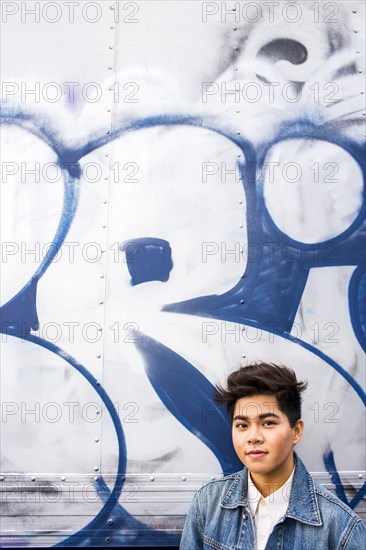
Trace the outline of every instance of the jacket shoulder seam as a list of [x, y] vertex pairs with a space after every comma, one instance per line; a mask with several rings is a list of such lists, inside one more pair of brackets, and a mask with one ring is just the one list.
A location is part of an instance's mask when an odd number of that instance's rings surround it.
[[340, 545], [340, 549], [346, 548], [346, 546], [354, 530], [359, 523], [362, 522], [361, 518], [355, 517], [354, 517], [348, 526], [345, 534], [342, 540]]
[[320, 487], [316, 485], [315, 488], [316, 494], [334, 503], [335, 504], [345, 512], [349, 515], [349, 517], [353, 519], [357, 519], [357, 514], [348, 506], [335, 495], [324, 488], [320, 486]]
[[232, 480], [234, 480], [239, 476], [240, 472], [238, 473], [229, 475], [219, 479], [211, 480], [206, 483], [201, 487], [198, 490], [198, 492], [200, 492], [204, 489], [210, 485], [215, 484], [216, 484]]

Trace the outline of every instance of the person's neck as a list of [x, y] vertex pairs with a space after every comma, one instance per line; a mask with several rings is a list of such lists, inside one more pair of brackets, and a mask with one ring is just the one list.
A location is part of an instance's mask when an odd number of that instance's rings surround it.
[[270, 473], [264, 474], [253, 473], [249, 471], [252, 481], [256, 487], [263, 497], [267, 497], [268, 496], [276, 491], [284, 485], [291, 475], [295, 465], [295, 456], [290, 456], [288, 460], [275, 470], [271, 471]]

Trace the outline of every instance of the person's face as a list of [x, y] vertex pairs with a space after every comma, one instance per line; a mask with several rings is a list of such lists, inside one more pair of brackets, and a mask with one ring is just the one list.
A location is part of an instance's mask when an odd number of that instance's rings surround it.
[[299, 420], [296, 425], [292, 428], [286, 415], [280, 410], [275, 395], [258, 395], [240, 398], [235, 405], [232, 427], [232, 435], [234, 448], [239, 458], [252, 474], [256, 474], [260, 476], [281, 477], [289, 471], [290, 476], [293, 466], [293, 448], [301, 439], [303, 428], [303, 421]]

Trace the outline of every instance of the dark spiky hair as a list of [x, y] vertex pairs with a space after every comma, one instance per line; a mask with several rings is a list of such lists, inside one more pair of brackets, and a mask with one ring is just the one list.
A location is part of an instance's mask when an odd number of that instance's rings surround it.
[[245, 367], [241, 367], [228, 376], [226, 389], [217, 384], [215, 390], [215, 398], [216, 402], [226, 405], [230, 419], [232, 422], [236, 402], [239, 398], [262, 394], [276, 397], [280, 410], [286, 415], [292, 428], [301, 417], [301, 393], [307, 388], [307, 382], [298, 382], [295, 374], [293, 370], [287, 367], [277, 365], [272, 363], [258, 362], [249, 365]]

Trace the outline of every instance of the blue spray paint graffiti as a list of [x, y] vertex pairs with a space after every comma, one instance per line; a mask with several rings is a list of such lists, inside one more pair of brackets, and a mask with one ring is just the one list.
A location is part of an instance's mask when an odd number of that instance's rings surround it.
[[121, 248], [125, 252], [128, 269], [131, 276], [131, 285], [135, 285], [150, 281], [157, 281], [166, 282], [169, 278], [169, 274], [173, 267], [171, 255], [171, 249], [168, 242], [162, 239], [150, 238], [140, 238], [123, 244]]
[[[263, 182], [258, 182], [255, 176], [247, 173], [242, 165], [243, 182], [247, 200], [247, 224], [248, 245], [262, 252], [269, 242], [277, 242], [289, 251], [288, 258], [275, 249], [270, 267], [261, 261], [249, 262], [241, 280], [234, 288], [222, 295], [205, 296], [183, 302], [166, 305], [163, 310], [243, 323], [268, 330], [305, 348], [320, 357], [344, 378], [353, 388], [360, 399], [365, 403], [365, 392], [347, 371], [315, 347], [291, 335], [291, 330], [310, 270], [314, 267], [356, 265], [349, 289], [349, 307], [354, 331], [361, 345], [365, 345], [365, 317], [363, 307], [365, 288], [365, 257], [359, 252], [365, 248], [366, 236], [364, 217], [364, 203], [354, 222], [344, 231], [333, 239], [309, 245], [295, 241], [279, 230], [271, 217], [264, 200]], [[209, 128], [222, 134], [241, 148], [247, 163], [262, 165], [268, 151], [275, 143], [296, 138], [326, 141], [340, 146], [353, 157], [365, 175], [364, 149], [349, 140], [336, 136], [330, 131], [317, 128], [301, 119], [289, 128], [283, 127], [276, 139], [257, 148], [256, 154], [252, 145], [193, 117], [172, 115], [138, 120], [106, 137], [94, 141], [77, 150], [64, 149], [59, 143], [53, 143], [52, 136], [33, 122], [33, 132], [52, 146], [59, 156], [59, 164], [64, 172], [65, 191], [63, 212], [52, 246], [42, 264], [25, 286], [0, 309], [1, 332], [27, 340], [65, 358], [65, 353], [49, 342], [32, 336], [30, 332], [38, 327], [37, 300], [37, 283], [44, 274], [64, 241], [77, 211], [80, 171], [78, 163], [82, 157], [111, 140], [131, 131], [162, 125], [182, 124]], [[188, 362], [168, 348], [144, 335], [137, 347], [146, 360], [148, 378], [164, 405], [186, 428], [197, 436], [215, 453], [225, 474], [240, 468], [230, 445], [230, 426], [213, 402], [211, 384]], [[119, 442], [119, 453], [117, 482], [99, 514], [88, 525], [58, 546], [102, 545], [111, 531], [105, 524], [111, 513], [119, 518], [114, 524], [111, 545], [133, 543], [131, 539], [120, 534], [119, 530], [126, 526], [146, 533], [146, 539], [175, 544], [178, 539], [150, 529], [128, 514], [118, 503], [126, 470], [126, 452], [122, 428], [118, 416], [108, 395], [85, 368], [72, 358], [67, 356], [67, 361], [84, 376], [103, 400], [113, 421]], [[169, 242], [147, 237], [140, 242], [138, 270], [130, 260], [128, 266], [134, 285], [152, 280], [167, 281], [173, 266]], [[325, 467], [335, 478], [338, 495], [347, 503], [331, 450], [324, 458]], [[4, 114], [2, 123], [16, 124], [29, 130], [30, 119], [25, 120], [20, 114]], [[192, 406], [203, 401], [216, 413], [203, 422], [201, 412]], [[349, 504], [354, 507], [366, 494], [365, 484]], [[96, 483], [102, 501], [107, 490], [102, 476]], [[183, 384], [190, 399], [181, 399], [175, 392]], [[332, 244], [337, 245], [337, 254], [335, 258], [328, 253]], [[301, 261], [292, 261], [293, 257], [300, 248]], [[218, 429], [215, 420], [217, 414], [223, 420]]]

